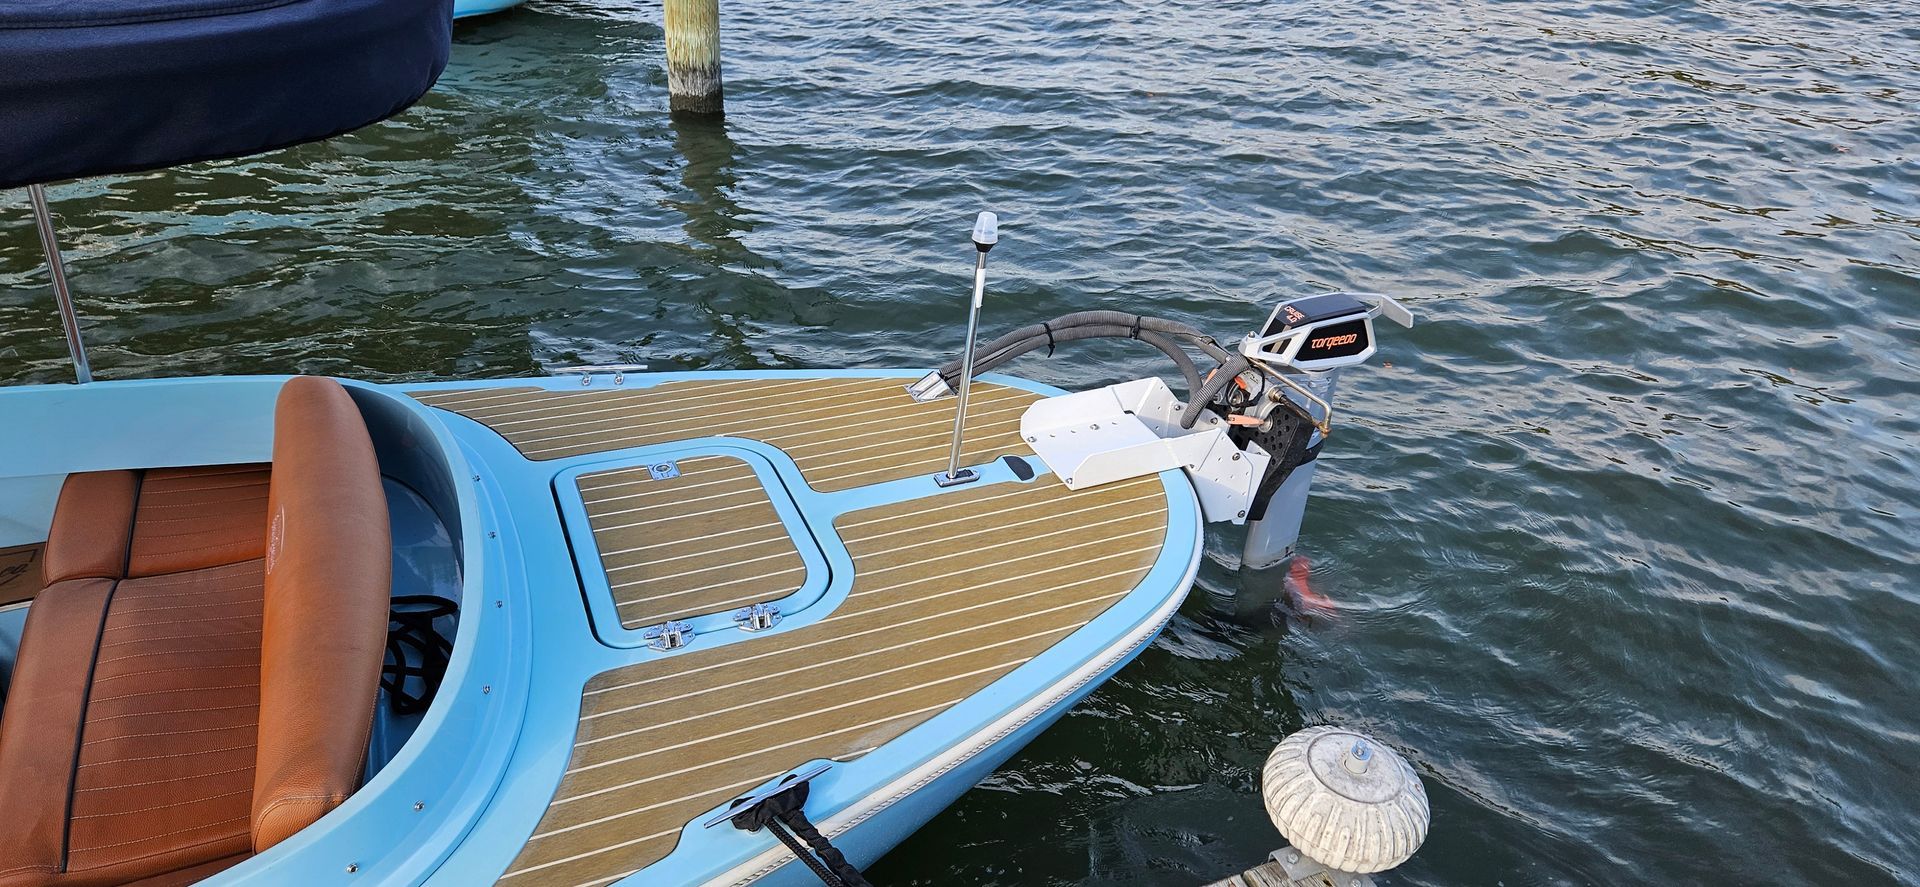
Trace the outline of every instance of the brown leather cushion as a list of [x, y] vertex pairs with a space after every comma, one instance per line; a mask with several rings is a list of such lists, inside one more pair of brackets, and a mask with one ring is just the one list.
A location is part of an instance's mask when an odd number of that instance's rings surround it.
[[187, 884], [282, 840], [341, 802], [358, 784], [384, 651], [390, 555], [384, 497], [368, 434], [344, 389], [327, 379], [289, 381], [276, 414], [275, 465], [251, 465], [74, 474], [63, 488], [44, 557], [48, 584], [31, 606], [0, 732], [0, 887], [116, 885], [142, 879]]
[[263, 557], [264, 549], [270, 465], [236, 465], [195, 468], [155, 469], [144, 471], [136, 510], [127, 571], [128, 577], [153, 576], [233, 563]]
[[69, 579], [45, 589], [29, 611], [16, 678], [0, 727], [0, 822], [8, 823], [8, 839], [0, 845], [0, 884], [118, 884], [250, 851], [249, 816], [254, 753], [263, 562], [257, 560], [149, 579]]
[[160, 873], [251, 850], [248, 821], [255, 752], [262, 575], [262, 561], [256, 560], [163, 576], [122, 580], [114, 590], [94, 662], [70, 804], [66, 864], [69, 875], [117, 881]]
[[48, 584], [71, 578], [116, 578], [152, 576], [229, 564], [263, 557], [270, 467], [256, 464], [202, 467], [91, 472], [69, 475], [59, 498], [44, 557], [43, 574]]
[[293, 834], [342, 802], [357, 786], [365, 755], [383, 660], [390, 598], [391, 545], [385, 500], [375, 453], [359, 412], [344, 389], [330, 380], [302, 376], [287, 382], [277, 404], [267, 545], [258, 758], [252, 795], [252, 845], [257, 853]]
[[48, 884], [63, 867], [67, 810], [91, 669], [115, 579], [82, 578], [56, 581], [40, 593], [28, 613], [15, 670], [0, 722], [0, 827], [6, 830], [0, 845], [0, 886]]
[[141, 473], [135, 470], [78, 473], [67, 477], [58, 498], [43, 561], [43, 581], [49, 586], [72, 578], [124, 578]]

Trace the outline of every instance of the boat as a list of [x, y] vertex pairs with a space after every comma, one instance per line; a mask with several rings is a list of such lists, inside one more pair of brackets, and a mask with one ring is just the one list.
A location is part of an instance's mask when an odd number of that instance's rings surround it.
[[456, 20], [501, 12], [519, 5], [524, 0], [454, 0], [452, 15]]
[[[445, 0], [315, 0], [237, 5], [218, 0], [79, 1], [0, 18], [0, 188], [27, 187], [74, 364], [75, 382], [0, 387], [0, 887], [137, 884], [865, 885], [863, 869], [978, 782], [1141, 652], [1178, 610], [1201, 561], [1209, 521], [1246, 526], [1245, 564], [1271, 567], [1290, 555], [1320, 446], [1331, 428], [1334, 377], [1375, 353], [1373, 319], [1411, 320], [1386, 296], [1325, 294], [1285, 300], [1234, 348], [1181, 323], [1099, 310], [1027, 326], [973, 348], [996, 220], [984, 213], [970, 237], [975, 270], [965, 343], [939, 368], [654, 372], [631, 366], [567, 367], [537, 378], [382, 383], [301, 375], [93, 380], [44, 183], [246, 154], [333, 136], [398, 113], [432, 86], [450, 51]], [[996, 371], [1032, 350], [1100, 336], [1139, 340], [1168, 353], [1188, 386], [1184, 400], [1157, 378], [1068, 392]], [[325, 101], [289, 101], [324, 82]]]

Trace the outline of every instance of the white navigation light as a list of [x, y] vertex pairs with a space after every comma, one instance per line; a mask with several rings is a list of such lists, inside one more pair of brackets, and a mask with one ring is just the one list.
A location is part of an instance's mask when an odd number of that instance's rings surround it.
[[988, 211], [983, 211], [978, 214], [972, 233], [972, 240], [979, 249], [984, 252], [997, 243], [997, 217], [995, 213]]
[[1399, 754], [1361, 734], [1333, 726], [1318, 726], [1287, 736], [1268, 757], [1263, 774], [1263, 796], [1272, 821], [1290, 844], [1311, 859], [1331, 869], [1353, 873], [1373, 873], [1393, 868], [1410, 858], [1424, 840], [1429, 824], [1429, 803], [1417, 775]]

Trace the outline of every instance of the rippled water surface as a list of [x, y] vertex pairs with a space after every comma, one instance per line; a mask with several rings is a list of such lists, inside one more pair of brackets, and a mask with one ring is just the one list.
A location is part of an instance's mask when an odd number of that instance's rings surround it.
[[[1382, 361], [1350, 375], [1303, 542], [1313, 590], [1338, 602], [1333, 614], [1303, 617], [1281, 575], [1236, 572], [1237, 538], [1218, 532], [1195, 591], [1168, 632], [1129, 669], [871, 872], [878, 884], [1192, 884], [1250, 866], [1279, 843], [1255, 794], [1259, 764], [1280, 735], [1311, 723], [1368, 729], [1405, 752], [1425, 778], [1437, 821], [1426, 848], [1392, 878], [1398, 884], [1766, 883], [1879, 884], [1920, 882], [1920, 507], [1920, 7], [1911, 2], [1232, 3], [1228, 2], [729, 2], [723, 12], [730, 115], [722, 126], [668, 120], [657, 3], [538, 0], [520, 11], [458, 27], [453, 63], [434, 94], [401, 118], [342, 139], [256, 158], [53, 188], [100, 376], [302, 371], [384, 379], [505, 376], [590, 360], [717, 368], [930, 365], [957, 347], [974, 211], [1001, 211], [989, 331], [1092, 306], [1143, 309], [1237, 336], [1278, 296], [1344, 287], [1389, 292], [1412, 304], [1420, 325], [1386, 333]], [[22, 194], [0, 206], [0, 382], [59, 381], [68, 375]], [[1073, 387], [1168, 371], [1151, 350], [1114, 346], [1022, 359], [1015, 371]]]

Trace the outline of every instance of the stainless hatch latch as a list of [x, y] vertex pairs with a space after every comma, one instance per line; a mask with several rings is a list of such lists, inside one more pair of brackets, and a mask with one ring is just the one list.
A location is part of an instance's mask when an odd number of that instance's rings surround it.
[[595, 375], [612, 373], [612, 384], [617, 387], [623, 385], [628, 372], [645, 372], [648, 368], [647, 364], [608, 364], [604, 365], [588, 365], [550, 368], [549, 373], [555, 375], [581, 375], [581, 387], [592, 387]]
[[748, 632], [758, 632], [771, 628], [780, 621], [780, 613], [777, 607], [762, 602], [733, 611], [732, 618], [738, 628]]
[[649, 648], [659, 651], [668, 651], [684, 647], [691, 642], [695, 634], [692, 626], [688, 622], [674, 620], [644, 629], [642, 636]]

